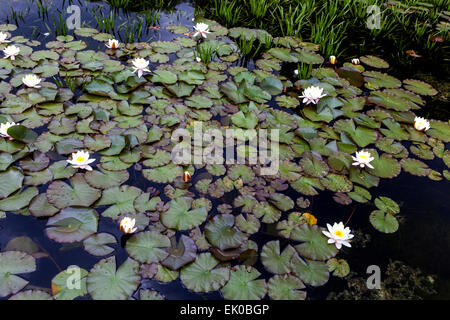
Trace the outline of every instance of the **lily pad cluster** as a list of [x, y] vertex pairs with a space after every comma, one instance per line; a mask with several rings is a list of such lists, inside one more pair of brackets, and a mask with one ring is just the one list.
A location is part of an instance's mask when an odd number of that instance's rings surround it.
[[[322, 228], [301, 218], [301, 211], [309, 206], [309, 199], [325, 190], [332, 191], [337, 202], [347, 204], [352, 202], [367, 203], [372, 200], [370, 189], [377, 187], [381, 179], [392, 179], [403, 171], [435, 180], [450, 179], [449, 170], [435, 171], [425, 162], [437, 157], [449, 167], [450, 126], [448, 122], [430, 120], [431, 128], [423, 133], [413, 128], [414, 112], [424, 106], [426, 97], [438, 93], [430, 85], [418, 80], [400, 80], [382, 71], [389, 65], [382, 58], [371, 56], [361, 56], [362, 68], [328, 68], [315, 45], [290, 36], [273, 39], [274, 46], [255, 60], [252, 69], [234, 64], [241, 56], [238, 47], [227, 36], [237, 39], [248, 34], [268, 36], [261, 31], [242, 28], [228, 29], [210, 20], [210, 39], [199, 42], [175, 32], [171, 41], [121, 44], [118, 49], [91, 50], [86, 41], [97, 41], [100, 47], [112, 36], [90, 28], [77, 29], [72, 36], [63, 36], [43, 44], [14, 35], [15, 26], [0, 24], [0, 30], [11, 35], [11, 41], [21, 49], [15, 60], [0, 59], [0, 121], [20, 124], [7, 130], [12, 139], [0, 138], [0, 210], [47, 219], [46, 236], [60, 244], [80, 243], [86, 252], [101, 259], [89, 270], [81, 269], [81, 289], [65, 288], [68, 269], [55, 276], [52, 282], [52, 294], [37, 290], [21, 291], [28, 283], [19, 275], [36, 271], [35, 256], [21, 250], [0, 252], [0, 296], [15, 299], [70, 299], [87, 295], [94, 299], [129, 299], [137, 291], [142, 280], [152, 278], [161, 282], [179, 281], [192, 292], [220, 291], [226, 299], [306, 299], [308, 286], [323, 286], [331, 275], [344, 278], [349, 272], [348, 262], [335, 257], [338, 251], [322, 233]], [[201, 129], [273, 129], [279, 129], [279, 172], [274, 176], [261, 175], [262, 164], [199, 164], [184, 166], [173, 163], [170, 155], [176, 143], [171, 134], [180, 127], [192, 132], [194, 122], [202, 122]], [[99, 219], [112, 219], [118, 223], [124, 217], [135, 218], [137, 230], [126, 242], [125, 249], [129, 257], [119, 265], [115, 257], [116, 236], [98, 231]], [[395, 215], [399, 210], [395, 202], [384, 196], [374, 201], [377, 208], [368, 218], [374, 227], [383, 232], [394, 232], [399, 227]], [[91, 172], [74, 168], [65, 160], [77, 150], [86, 150], [96, 159]], [[279, 72], [299, 63], [313, 65], [311, 80], [292, 80]], [[316, 105], [305, 106], [298, 97], [303, 89], [313, 85], [322, 88], [326, 94]], [[352, 166], [352, 154], [363, 147], [374, 157], [372, 169]], [[280, 237], [264, 244], [255, 242], [253, 237], [270, 225], [275, 226]], [[199, 44], [208, 43], [215, 52], [214, 60], [206, 63], [195, 60]], [[138, 77], [130, 66], [134, 58], [149, 59], [151, 72]], [[24, 88], [20, 79], [30, 72], [44, 79], [40, 88]], [[164, 299], [159, 292], [140, 289], [140, 299]], [[256, 265], [258, 258], [271, 277], [266, 280]], [[183, 171], [188, 171], [193, 179], [186, 183], [182, 179]], [[246, 150], [237, 148], [237, 153], [246, 156]], [[319, 225], [327, 224], [318, 215]], [[201, 148], [211, 147], [211, 143], [205, 143]]]

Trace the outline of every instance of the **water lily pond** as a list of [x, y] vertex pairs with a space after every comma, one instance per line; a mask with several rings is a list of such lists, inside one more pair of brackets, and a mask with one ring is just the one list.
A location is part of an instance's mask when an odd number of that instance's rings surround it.
[[[450, 178], [449, 65], [449, 1], [369, 1], [359, 4], [352, 1], [327, 1], [326, 10], [311, 10], [324, 1], [123, 1], [3, 0], [0, 22], [0, 300], [75, 300], [79, 299], [111, 300], [216, 299], [238, 300], [413, 299], [450, 299], [450, 217], [449, 182]], [[365, 30], [368, 5], [378, 5], [384, 17], [379, 31]], [[234, 159], [214, 162], [211, 155], [232, 150]], [[188, 160], [176, 161], [176, 149], [192, 152]], [[268, 141], [255, 147], [251, 142], [265, 132]], [[213, 137], [231, 132], [235, 139], [220, 141]], [[401, 23], [388, 22], [394, 15]], [[400, 29], [412, 27], [410, 34]]]

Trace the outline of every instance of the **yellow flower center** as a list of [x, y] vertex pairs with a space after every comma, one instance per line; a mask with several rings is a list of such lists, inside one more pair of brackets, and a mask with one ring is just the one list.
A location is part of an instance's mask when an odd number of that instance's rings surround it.
[[81, 156], [79, 156], [76, 160], [80, 162], [85, 160], [85, 158]]
[[359, 156], [363, 159], [367, 159], [367, 156], [363, 155], [361, 155]]
[[339, 237], [342, 237], [343, 236], [343, 232], [341, 230], [338, 230], [334, 231], [334, 234]]

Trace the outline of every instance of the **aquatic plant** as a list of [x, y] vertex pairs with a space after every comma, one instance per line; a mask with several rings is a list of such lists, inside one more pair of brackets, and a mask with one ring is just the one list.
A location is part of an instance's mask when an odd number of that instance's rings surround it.
[[[0, 179], [13, 182], [0, 187], [0, 211], [36, 217], [46, 221], [45, 236], [59, 244], [75, 245], [98, 260], [87, 269], [80, 268], [81, 286], [72, 290], [65, 285], [70, 269], [61, 270], [53, 276], [51, 292], [24, 289], [29, 282], [20, 275], [34, 272], [41, 267], [35, 260], [50, 257], [16, 249], [0, 252], [0, 280], [0, 296], [15, 299], [71, 299], [88, 295], [94, 299], [128, 299], [137, 292], [142, 278], [152, 278], [161, 282], [177, 281], [193, 292], [219, 292], [227, 299], [306, 299], [310, 286], [323, 286], [332, 277], [346, 277], [350, 271], [350, 264], [341, 256], [351, 235], [342, 223], [329, 233], [335, 243], [330, 243], [323, 227], [329, 223], [311, 205], [313, 197], [327, 189], [338, 204], [362, 203], [372, 210], [366, 218], [375, 229], [384, 233], [393, 233], [402, 227], [399, 204], [385, 195], [373, 196], [381, 180], [394, 178], [402, 172], [435, 180], [448, 179], [450, 128], [448, 122], [429, 119], [429, 130], [419, 131], [414, 128], [416, 113], [426, 104], [426, 97], [439, 93], [431, 85], [416, 79], [401, 80], [385, 72], [390, 66], [384, 59], [368, 54], [359, 56], [360, 64], [327, 67], [317, 45], [296, 37], [273, 37], [266, 31], [239, 27], [230, 29], [208, 20], [212, 39], [198, 43], [186, 34], [186, 26], [167, 26], [164, 31], [171, 35], [170, 40], [124, 43], [116, 50], [105, 49], [105, 42], [116, 37], [93, 28], [84, 27], [74, 30], [74, 35], [59, 36], [41, 45], [40, 41], [10, 37], [21, 53], [15, 60], [1, 58], [0, 121], [6, 139], [0, 138]], [[279, 170], [273, 177], [261, 173], [266, 163], [176, 164], [170, 156], [176, 145], [171, 136], [177, 128], [191, 130], [194, 122], [202, 122], [200, 132], [207, 135], [210, 128], [224, 133], [225, 128], [278, 130]], [[235, 50], [240, 40], [273, 44], [267, 51], [261, 50], [253, 64], [246, 67], [236, 65], [240, 55]], [[22, 78], [27, 74], [34, 74], [43, 79], [56, 79], [55, 83], [42, 81], [39, 88], [22, 87]], [[119, 242], [121, 223], [123, 231], [134, 233], [121, 238], [127, 257], [118, 264], [114, 255]], [[297, 64], [311, 77], [287, 78]], [[157, 291], [139, 291], [140, 298], [163, 298]], [[253, 239], [271, 229], [273, 239], [257, 243]], [[99, 232], [99, 222], [114, 224], [117, 231]], [[16, 33], [14, 25], [0, 25], [0, 32]], [[435, 169], [429, 161], [436, 158], [448, 168]], [[208, 141], [193, 145], [203, 153], [210, 146]], [[365, 167], [353, 165], [353, 154], [361, 149], [356, 160]], [[236, 154], [245, 155], [251, 152], [236, 146]], [[344, 225], [352, 226], [352, 212]], [[89, 170], [89, 162], [95, 159], [95, 165]], [[196, 56], [204, 63], [194, 63]]]

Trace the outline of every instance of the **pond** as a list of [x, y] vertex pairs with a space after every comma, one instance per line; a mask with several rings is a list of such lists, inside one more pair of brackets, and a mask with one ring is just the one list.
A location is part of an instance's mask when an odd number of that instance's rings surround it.
[[[0, 299], [64, 300], [83, 299], [147, 300], [270, 299], [287, 300], [364, 299], [450, 299], [450, 209], [450, 154], [448, 32], [450, 16], [449, 1], [409, 2], [287, 1], [283, 5], [273, 1], [59, 1], [4, 0], [0, 20], [0, 283]], [[381, 29], [364, 28], [370, 4], [382, 11]]]

